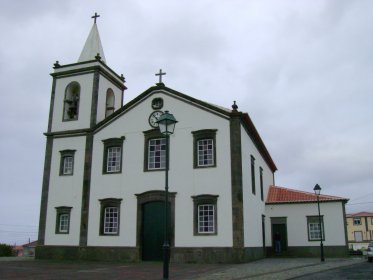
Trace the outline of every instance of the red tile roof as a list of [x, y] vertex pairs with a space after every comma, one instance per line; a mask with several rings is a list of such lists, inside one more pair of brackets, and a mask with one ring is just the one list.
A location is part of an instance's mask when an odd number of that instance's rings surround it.
[[[317, 197], [314, 193], [301, 191], [275, 186], [270, 186], [266, 202], [267, 204], [284, 203], [296, 203], [309, 202], [313, 202], [317, 201]], [[325, 195], [321, 194], [319, 197], [319, 201], [348, 201], [348, 199], [340, 197]]]
[[38, 244], [38, 240], [28, 243], [21, 245], [24, 247], [36, 247]]
[[373, 213], [371, 212], [360, 212], [356, 213], [346, 214], [346, 217], [373, 217]]

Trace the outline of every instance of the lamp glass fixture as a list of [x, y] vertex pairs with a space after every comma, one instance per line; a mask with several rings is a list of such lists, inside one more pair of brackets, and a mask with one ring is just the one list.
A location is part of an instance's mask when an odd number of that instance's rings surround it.
[[314, 191], [316, 195], [320, 195], [321, 189], [321, 187], [317, 184], [316, 184], [313, 190], [314, 190]]
[[159, 118], [157, 122], [159, 125], [160, 132], [165, 135], [169, 135], [174, 133], [175, 126], [177, 122], [177, 121], [172, 114], [169, 113], [169, 111], [165, 111]]

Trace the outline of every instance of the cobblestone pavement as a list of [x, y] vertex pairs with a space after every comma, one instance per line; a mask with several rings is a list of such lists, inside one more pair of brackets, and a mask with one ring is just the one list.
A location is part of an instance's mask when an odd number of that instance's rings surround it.
[[[154, 262], [132, 263], [75, 262], [73, 261], [61, 261], [35, 260], [27, 258], [0, 258], [0, 279], [4, 280], [13, 279], [36, 279], [41, 280], [46, 279], [50, 280], [57, 279], [87, 279], [92, 280], [96, 279], [115, 280], [115, 279], [152, 280], [162, 279], [162, 263]], [[209, 264], [205, 265], [201, 264], [170, 264], [170, 279], [181, 280], [193, 279], [194, 280], [223, 280], [227, 279], [232, 280], [255, 279], [267, 280], [272, 279], [280, 280], [283, 279], [288, 279], [344, 266], [354, 265], [366, 261], [366, 259], [362, 258], [326, 259], [322, 264], [319, 259], [313, 258], [268, 258], [263, 260], [242, 264]]]
[[291, 279], [302, 275], [306, 275], [339, 267], [357, 264], [367, 260], [363, 258], [332, 258], [328, 259], [324, 262], [320, 262], [320, 259], [312, 258], [269, 258], [245, 264], [241, 264], [233, 265], [229, 268], [218, 272], [203, 275], [194, 279], [199, 280], [222, 280], [228, 279], [232, 280], [251, 279], [271, 280], [274, 279], [278, 280], [287, 279]]

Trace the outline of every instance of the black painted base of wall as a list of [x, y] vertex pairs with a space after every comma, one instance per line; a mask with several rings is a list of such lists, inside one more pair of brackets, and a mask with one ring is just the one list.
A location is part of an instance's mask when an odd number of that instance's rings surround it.
[[[107, 261], [137, 262], [141, 261], [140, 249], [137, 247], [110, 247], [90, 246], [86, 247], [74, 246], [36, 246], [35, 258], [40, 259], [80, 260]], [[239, 249], [228, 247], [204, 247], [200, 248], [190, 247], [177, 247], [175, 248], [171, 248], [171, 257], [170, 261], [173, 263], [242, 263], [264, 258], [264, 253], [263, 248], [249, 248]]]
[[[289, 257], [320, 257], [321, 253], [321, 250], [319, 246], [294, 246], [292, 247], [288, 247], [286, 251], [282, 251], [280, 255], [278, 256]], [[348, 247], [346, 246], [324, 246], [324, 254], [325, 258], [329, 257], [347, 257], [349, 256], [348, 251]], [[274, 251], [275, 250], [271, 247], [267, 247], [267, 256], [269, 257], [273, 256], [277, 256]]]
[[[141, 258], [140, 249], [137, 247], [118, 247], [90, 246], [86, 247], [72, 246], [36, 246], [35, 258], [40, 259], [82, 260], [107, 261], [140, 262]], [[265, 258], [265, 253], [262, 247], [235, 248], [229, 247], [177, 247], [171, 249], [171, 263], [243, 263]], [[300, 247], [288, 247], [287, 250], [282, 252], [279, 256], [284, 257], [320, 257], [320, 247], [312, 247], [302, 246]], [[348, 250], [346, 246], [324, 246], [324, 252], [325, 258], [332, 257], [348, 257]], [[272, 247], [267, 247], [266, 252], [268, 257], [275, 256]]]
[[243, 248], [243, 249], [228, 247], [204, 247], [200, 248], [190, 247], [177, 247], [172, 249], [171, 257], [171, 261], [175, 263], [240, 263], [249, 262], [255, 260], [261, 259], [265, 257], [263, 247], [258, 248], [254, 247], [250, 248]]
[[104, 261], [114, 261], [135, 262], [139, 262], [139, 248], [133, 247], [112, 247], [90, 246], [86, 247], [74, 246], [36, 246], [35, 259], [48, 259], [71, 260], [81, 260]]

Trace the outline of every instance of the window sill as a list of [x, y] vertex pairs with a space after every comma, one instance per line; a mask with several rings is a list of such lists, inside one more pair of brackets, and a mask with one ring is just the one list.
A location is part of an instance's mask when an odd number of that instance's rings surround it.
[[195, 233], [194, 236], [217, 236], [217, 233]]
[[195, 166], [192, 168], [197, 169], [204, 169], [211, 168], [215, 168], [218, 166], [214, 165], [210, 165], [208, 166]]

